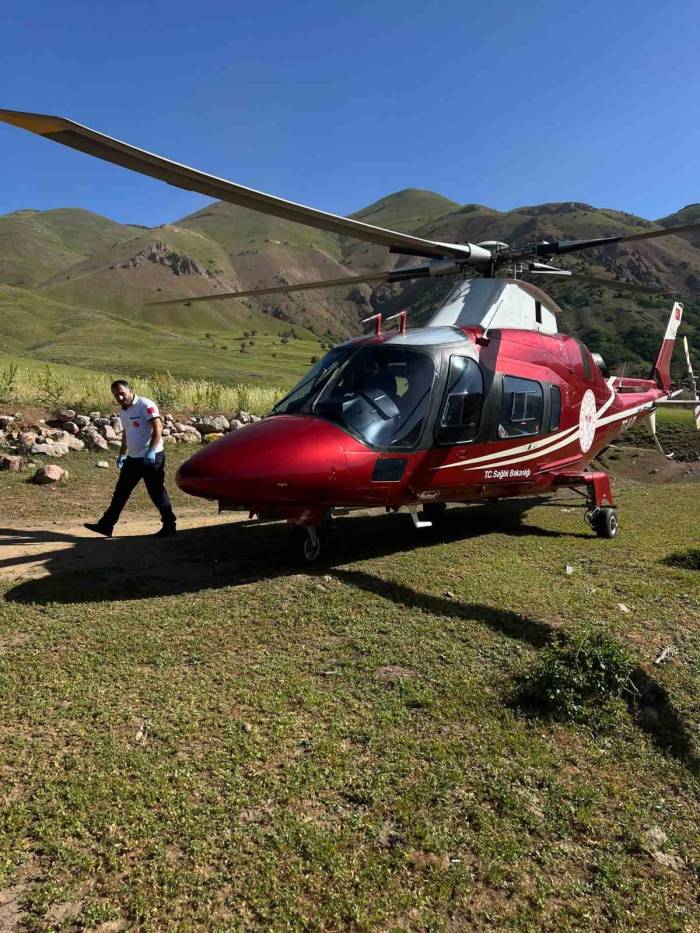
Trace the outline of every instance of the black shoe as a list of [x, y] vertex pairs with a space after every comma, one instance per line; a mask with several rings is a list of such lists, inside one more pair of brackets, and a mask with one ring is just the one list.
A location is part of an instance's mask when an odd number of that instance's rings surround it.
[[161, 538], [176, 535], [176, 527], [173, 523], [172, 525], [163, 525], [159, 531], [152, 536]]
[[91, 523], [84, 523], [84, 527], [89, 530], [107, 537], [112, 537], [113, 530], [110, 526], [106, 526], [99, 522], [95, 523]]

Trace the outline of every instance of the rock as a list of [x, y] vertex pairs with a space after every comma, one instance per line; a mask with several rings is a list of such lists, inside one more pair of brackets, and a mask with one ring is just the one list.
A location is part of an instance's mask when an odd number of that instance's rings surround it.
[[90, 423], [90, 418], [85, 415], [76, 415], [74, 420], [79, 429], [87, 427]]
[[15, 421], [22, 421], [22, 417], [23, 417], [21, 412], [15, 412], [12, 417], [13, 417]]
[[175, 436], [171, 434], [165, 435], [164, 433], [162, 440], [164, 444], [174, 444], [178, 442]]
[[162, 432], [162, 436], [165, 437], [170, 435], [171, 431], [170, 427], [165, 426], [167, 427], [163, 427]]
[[230, 420], [230, 426], [229, 431], [235, 431], [240, 429], [244, 426], [243, 422], [237, 419]]
[[667, 841], [667, 834], [657, 826], [653, 826], [643, 834], [640, 845], [642, 849], [648, 852], [652, 852], [661, 849]]
[[18, 445], [23, 449], [30, 450], [37, 440], [38, 434], [33, 431], [22, 431], [18, 437]]
[[106, 426], [111, 426], [111, 421], [109, 417], [99, 417], [92, 420], [94, 425], [98, 428]]
[[171, 431], [179, 433], [186, 431], [191, 426], [183, 423], [174, 421], [171, 425]]
[[217, 432], [222, 433], [228, 431], [229, 427], [229, 420], [225, 416], [221, 415], [216, 415], [212, 421], [212, 425], [213, 424]]
[[107, 461], [101, 460], [96, 463], [96, 467], [102, 469], [107, 469], [109, 468], [109, 464]]
[[71, 450], [82, 450], [86, 447], [83, 441], [77, 437], [69, 436], [63, 443]]
[[249, 417], [250, 419], [250, 423], [256, 423], [262, 420], [263, 419], [259, 416], [251, 414]]
[[87, 449], [92, 450], [108, 450], [109, 446], [108, 441], [95, 431], [86, 430], [81, 432], [80, 437], [83, 441]]
[[619, 610], [623, 613], [627, 614], [631, 612], [631, 610], [627, 605], [623, 603], [618, 603], [620, 604], [617, 604]]
[[79, 432], [79, 428], [76, 422], [72, 421], [68, 421], [63, 423], [63, 427], [64, 431], [76, 437]]
[[101, 418], [101, 413], [98, 411], [94, 411], [89, 413], [89, 417], [90, 421], [94, 421], [97, 419]]
[[59, 421], [64, 422], [73, 421], [76, 415], [75, 411], [71, 409], [61, 409], [58, 413], [57, 417]]
[[121, 441], [119, 438], [115, 438], [108, 441], [108, 446], [116, 449], [117, 448], [121, 448]]
[[102, 423], [99, 424], [98, 429], [99, 434], [107, 440], [110, 441], [117, 439], [117, 435], [108, 420], [106, 424]]
[[49, 456], [59, 458], [67, 455], [69, 450], [68, 446], [48, 439], [45, 443], [37, 443], [32, 446], [29, 452], [33, 455]]
[[207, 444], [213, 442], [222, 438], [224, 434], [220, 433], [215, 432], [202, 435], [202, 443]]
[[659, 851], [652, 852], [653, 859], [659, 864], [676, 871], [680, 870], [684, 867], [684, 863], [682, 859], [672, 854]]
[[174, 422], [174, 418], [172, 414], [169, 413], [165, 413], [163, 419], [165, 424], [166, 423], [172, 423]]
[[0, 429], [5, 430], [11, 426], [15, 420], [13, 416], [9, 415], [0, 415]]
[[244, 425], [250, 423], [252, 416], [247, 412], [241, 409], [238, 414], [238, 420], [242, 422]]
[[40, 432], [47, 438], [60, 443], [65, 443], [70, 435], [65, 431], [61, 429], [45, 429]]
[[19, 456], [6, 455], [0, 457], [0, 471], [18, 472], [21, 468], [22, 462], [22, 458]]
[[38, 469], [31, 479], [32, 483], [40, 485], [56, 483], [69, 477], [69, 473], [57, 465], [53, 464], [49, 464]]
[[574, 572], [574, 567], [570, 565], [567, 564], [565, 567], [565, 574], [568, 575], [572, 575]]
[[214, 433], [218, 433], [221, 434], [229, 429], [229, 420], [222, 415], [218, 415], [206, 419], [197, 425], [199, 432], [203, 435]]

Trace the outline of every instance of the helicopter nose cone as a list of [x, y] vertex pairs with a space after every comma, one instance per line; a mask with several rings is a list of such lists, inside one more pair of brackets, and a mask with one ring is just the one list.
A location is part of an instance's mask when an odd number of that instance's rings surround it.
[[247, 505], [253, 503], [323, 502], [336, 486], [340, 476], [348, 470], [342, 442], [343, 433], [331, 423], [308, 417], [280, 415], [246, 426], [203, 448], [181, 465], [176, 476], [177, 485], [186, 493], [210, 499], [223, 499]]

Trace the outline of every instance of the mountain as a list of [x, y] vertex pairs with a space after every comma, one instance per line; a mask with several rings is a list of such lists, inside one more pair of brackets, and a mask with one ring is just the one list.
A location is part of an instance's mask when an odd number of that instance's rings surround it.
[[[241, 377], [278, 375], [280, 381], [303, 369], [312, 355], [330, 342], [361, 331], [361, 319], [379, 310], [386, 315], [405, 306], [414, 325], [426, 319], [452, 280], [422, 281], [372, 289], [365, 285], [248, 300], [160, 306], [149, 303], [163, 299], [332, 278], [414, 264], [421, 260], [393, 255], [383, 249], [217, 201], [173, 223], [150, 229], [117, 223], [84, 210], [22, 211], [0, 217], [0, 303], [5, 312], [0, 322], [0, 339], [13, 351], [71, 363], [85, 353], [84, 340], [66, 338], [67, 321], [82, 335], [90, 334], [91, 364], [118, 351], [121, 359], [139, 359], [139, 366]], [[525, 242], [613, 235], [700, 222], [700, 204], [690, 205], [658, 222], [576, 201], [526, 206], [503, 212], [478, 204], [461, 205], [434, 192], [407, 188], [383, 198], [352, 215], [368, 223], [439, 240]], [[662, 332], [670, 300], [601, 287], [546, 279], [546, 286], [565, 310], [559, 328], [577, 335], [615, 367], [626, 363], [628, 373], [645, 371]], [[687, 308], [684, 331], [700, 357], [700, 237], [687, 234], [565, 257], [560, 266], [655, 288], [666, 287], [682, 294]], [[269, 343], [275, 366], [267, 353], [249, 354], [243, 335], [251, 330]], [[224, 363], [218, 357], [230, 341], [242, 343], [238, 357], [229, 352]], [[293, 326], [301, 343], [279, 342]]]

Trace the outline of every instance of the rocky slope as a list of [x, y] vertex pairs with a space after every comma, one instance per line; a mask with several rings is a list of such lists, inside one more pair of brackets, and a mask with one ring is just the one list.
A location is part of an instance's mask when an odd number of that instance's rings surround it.
[[[407, 305], [414, 323], [426, 318], [450, 282], [425, 282], [372, 289], [365, 285], [282, 297], [161, 308], [148, 303], [159, 299], [332, 278], [412, 264], [421, 260], [393, 256], [385, 250], [218, 202], [180, 220], [154, 229], [124, 226], [78, 209], [45, 212], [23, 211], [0, 217], [0, 283], [21, 287], [25, 309], [27, 292], [45, 301], [96, 314], [107, 314], [174, 333], [198, 329], [229, 330], [245, 323], [290, 322], [308, 329], [324, 342], [359, 332], [361, 319], [376, 309], [388, 313]], [[514, 243], [543, 239], [602, 236], [695, 222], [700, 218], [700, 205], [690, 205], [656, 223], [622, 212], [572, 202], [527, 206], [503, 213], [475, 203], [462, 206], [432, 192], [409, 189], [388, 196], [354, 215], [371, 223], [440, 240], [473, 241], [496, 239]], [[581, 337], [607, 356], [612, 365], [628, 364], [628, 373], [648, 366], [650, 345], [658, 341], [669, 300], [634, 296], [617, 290], [547, 281], [546, 285], [568, 312], [559, 326]], [[562, 266], [657, 288], [669, 288], [686, 300], [687, 312], [684, 330], [700, 355], [700, 237], [694, 234], [644, 242], [635, 248], [620, 246], [567, 258]], [[12, 326], [0, 324], [0, 332], [18, 349], [23, 348], [15, 313]], [[36, 326], [29, 328], [37, 345]]]

